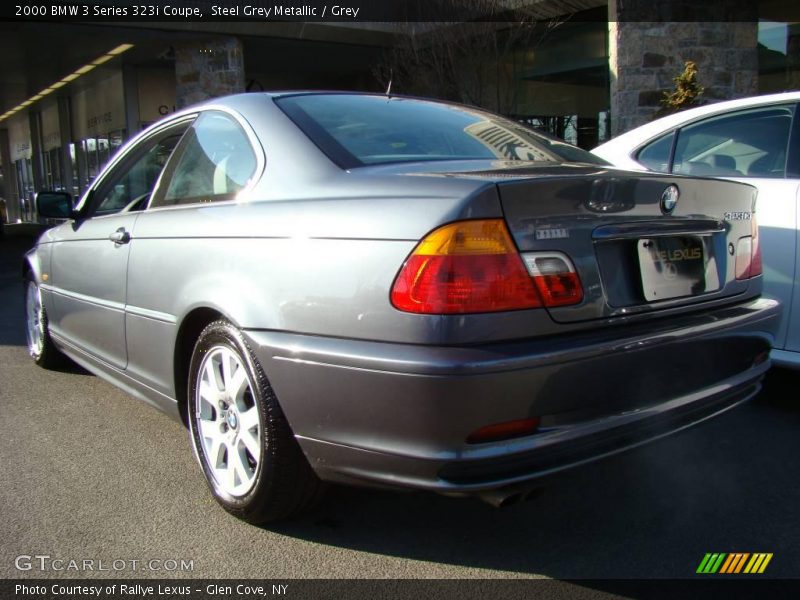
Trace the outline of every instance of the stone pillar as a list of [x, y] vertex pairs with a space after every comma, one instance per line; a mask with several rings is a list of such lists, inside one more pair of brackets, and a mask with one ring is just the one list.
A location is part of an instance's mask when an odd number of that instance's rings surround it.
[[198, 42], [187, 42], [176, 44], [175, 48], [176, 64], [176, 100], [178, 109], [212, 98], [236, 93], [245, 92], [245, 83], [242, 45], [237, 38], [222, 38]]
[[674, 89], [673, 79], [683, 71], [685, 62], [691, 60], [698, 65], [698, 82], [705, 88], [703, 98], [708, 102], [752, 95], [758, 93], [757, 22], [756, 5], [742, 0], [719, 0], [704, 7], [683, 2], [655, 3], [650, 0], [609, 0], [609, 50], [611, 126], [612, 135], [617, 135], [653, 119], [664, 93]]

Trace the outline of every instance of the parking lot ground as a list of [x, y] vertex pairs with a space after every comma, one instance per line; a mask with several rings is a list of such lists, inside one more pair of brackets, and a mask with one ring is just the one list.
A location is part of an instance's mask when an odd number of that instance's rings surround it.
[[[636, 450], [563, 474], [530, 501], [499, 510], [475, 500], [447, 498], [425, 493], [392, 493], [336, 487], [318, 509], [292, 521], [259, 528], [235, 520], [215, 504], [195, 463], [186, 432], [180, 424], [77, 367], [51, 372], [36, 367], [25, 353], [20, 258], [30, 238], [9, 235], [0, 244], [0, 502], [0, 577], [101, 577], [300, 578], [692, 578], [705, 552], [767, 552], [775, 554], [763, 577], [800, 577], [800, 405], [796, 373], [772, 373], [765, 390], [753, 401], [707, 423]], [[117, 572], [20, 571], [15, 564], [17, 556], [37, 554], [68, 560], [191, 560], [191, 571], [124, 570]]]

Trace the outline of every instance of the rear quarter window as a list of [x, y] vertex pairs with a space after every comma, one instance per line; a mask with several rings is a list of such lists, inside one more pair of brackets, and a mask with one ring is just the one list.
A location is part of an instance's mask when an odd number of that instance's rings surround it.
[[152, 206], [164, 206], [230, 200], [248, 184], [257, 167], [257, 159], [246, 133], [231, 116], [221, 112], [209, 111], [201, 115], [187, 132], [176, 151], [173, 164], [169, 164], [168, 184], [162, 196], [154, 199]]
[[637, 154], [636, 158], [638, 162], [648, 169], [658, 172], [669, 173], [670, 165], [670, 157], [674, 136], [674, 132], [670, 132], [643, 147]]

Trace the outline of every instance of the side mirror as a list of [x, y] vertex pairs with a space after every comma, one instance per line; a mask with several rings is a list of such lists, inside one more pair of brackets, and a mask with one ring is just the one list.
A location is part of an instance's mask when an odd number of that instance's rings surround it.
[[45, 218], [69, 219], [74, 217], [72, 196], [68, 192], [42, 191], [37, 194], [35, 200], [38, 215]]

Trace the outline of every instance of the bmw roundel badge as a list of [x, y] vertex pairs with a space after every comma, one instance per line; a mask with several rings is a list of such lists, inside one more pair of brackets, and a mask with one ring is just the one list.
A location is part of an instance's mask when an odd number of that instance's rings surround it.
[[678, 187], [674, 183], [665, 188], [661, 195], [660, 204], [660, 209], [663, 214], [671, 214], [677, 205], [680, 194]]

